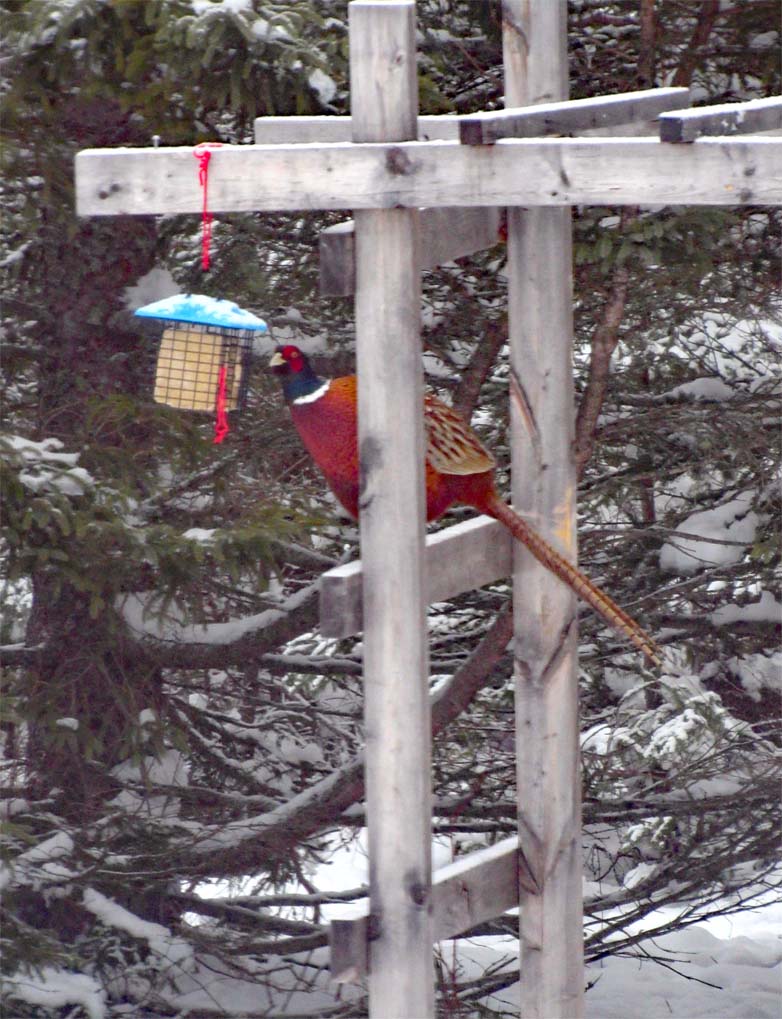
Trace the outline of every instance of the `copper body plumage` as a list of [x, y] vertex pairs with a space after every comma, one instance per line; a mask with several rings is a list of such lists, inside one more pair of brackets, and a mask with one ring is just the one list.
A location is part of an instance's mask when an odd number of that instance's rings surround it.
[[[500, 521], [533, 555], [645, 655], [655, 666], [660, 664], [659, 651], [652, 638], [604, 592], [552, 546], [500, 497], [494, 482], [495, 461], [466, 422], [445, 403], [428, 393], [423, 403], [426, 440], [425, 469], [427, 520], [434, 520], [456, 503], [467, 505]], [[269, 365], [281, 380], [294, 425], [337, 499], [355, 519], [359, 514], [359, 472], [356, 376], [348, 376], [324, 382], [315, 375], [305, 355], [294, 345], [278, 346]]]

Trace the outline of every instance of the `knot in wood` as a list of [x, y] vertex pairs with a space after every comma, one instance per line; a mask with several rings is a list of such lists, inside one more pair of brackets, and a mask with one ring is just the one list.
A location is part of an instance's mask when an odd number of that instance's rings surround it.
[[370, 913], [367, 919], [367, 942], [375, 941], [380, 938], [382, 931], [382, 926], [380, 916], [376, 913]]
[[360, 466], [359, 509], [364, 511], [372, 501], [372, 495], [368, 490], [370, 486], [372, 474], [381, 463], [383, 453], [381, 443], [375, 438], [371, 436], [366, 438], [361, 442], [359, 454]]
[[408, 882], [408, 892], [412, 901], [416, 906], [421, 907], [426, 906], [429, 898], [429, 891], [427, 885], [419, 880], [413, 879]]
[[386, 159], [386, 166], [389, 173], [393, 175], [411, 175], [414, 171], [414, 166], [412, 161], [406, 152], [402, 148], [394, 147], [389, 150]]

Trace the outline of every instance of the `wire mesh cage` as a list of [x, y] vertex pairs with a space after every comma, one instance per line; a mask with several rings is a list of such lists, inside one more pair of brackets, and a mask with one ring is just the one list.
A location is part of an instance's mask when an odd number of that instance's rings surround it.
[[153, 395], [155, 402], [186, 410], [220, 414], [241, 409], [246, 400], [253, 343], [256, 335], [268, 332], [266, 324], [260, 319], [230, 302], [200, 295], [177, 295], [137, 309], [135, 314], [143, 318], [159, 320], [162, 324], [162, 334], [157, 356]]
[[158, 352], [154, 385], [154, 398], [155, 402], [186, 410], [214, 412], [218, 393], [224, 393], [226, 411], [238, 410], [245, 404], [254, 332], [244, 329], [221, 329], [201, 324], [184, 322], [166, 327], [163, 332]]

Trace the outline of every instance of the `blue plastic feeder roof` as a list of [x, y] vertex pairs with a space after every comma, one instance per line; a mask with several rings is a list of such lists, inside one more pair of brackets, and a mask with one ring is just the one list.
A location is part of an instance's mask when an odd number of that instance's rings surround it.
[[232, 302], [198, 294], [183, 294], [166, 298], [137, 309], [134, 315], [161, 321], [163, 329], [158, 355], [154, 391], [154, 401], [182, 409], [208, 412], [237, 410], [243, 406], [246, 397], [253, 338], [268, 331], [266, 322]]
[[141, 317], [199, 324], [220, 328], [245, 329], [265, 333], [269, 329], [264, 321], [232, 302], [203, 295], [191, 294], [182, 294], [166, 298], [137, 309], [134, 314]]

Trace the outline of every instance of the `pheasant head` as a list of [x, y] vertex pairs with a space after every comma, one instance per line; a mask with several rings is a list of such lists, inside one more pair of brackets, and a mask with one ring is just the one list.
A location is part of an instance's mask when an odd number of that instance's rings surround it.
[[287, 403], [309, 402], [324, 394], [330, 382], [321, 380], [315, 373], [306, 355], [295, 345], [282, 345], [277, 347], [269, 364], [274, 374], [280, 378], [284, 397]]

